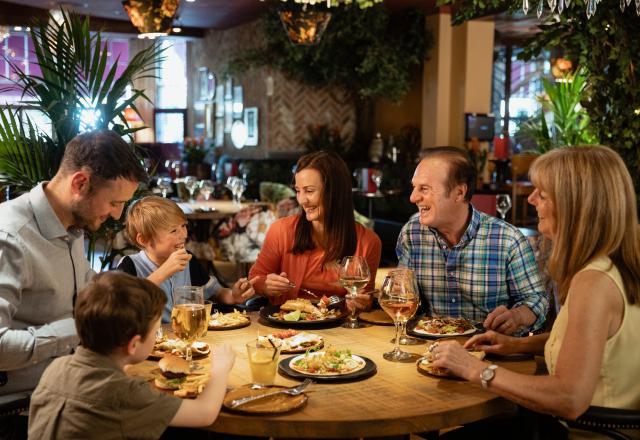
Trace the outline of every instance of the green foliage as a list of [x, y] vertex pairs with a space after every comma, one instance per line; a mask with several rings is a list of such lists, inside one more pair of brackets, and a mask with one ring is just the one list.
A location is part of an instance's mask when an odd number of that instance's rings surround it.
[[323, 151], [331, 151], [340, 154], [344, 153], [349, 149], [342, 137], [338, 128], [334, 127], [332, 128], [325, 124], [317, 125], [309, 124], [307, 128], [309, 137], [305, 142], [305, 147], [308, 152]]
[[[636, 70], [640, 63], [640, 40], [637, 36], [640, 20], [632, 4], [622, 14], [617, 0], [602, 0], [598, 5], [595, 15], [587, 20], [584, 2], [572, 2], [560, 16], [552, 15], [540, 26], [541, 31], [524, 44], [524, 50], [520, 58], [527, 60], [537, 55], [544, 49], [559, 47], [564, 51], [564, 56], [583, 68], [588, 76], [581, 103], [589, 115], [593, 131], [603, 144], [611, 146], [623, 157], [635, 181], [636, 191], [640, 196], [640, 87]], [[456, 4], [453, 23], [460, 23], [470, 18], [485, 15], [494, 8], [515, 11], [521, 8], [522, 2], [518, 0], [503, 1], [499, 0], [440, 0], [440, 4]], [[531, 7], [535, 10], [536, 3]]]
[[[15, 110], [5, 105], [0, 107], [0, 187], [10, 186], [15, 193], [27, 191], [41, 181], [51, 179], [57, 171], [67, 143], [81, 131], [81, 108], [92, 108], [100, 111], [95, 129], [110, 129], [123, 136], [130, 135], [141, 128], [131, 128], [124, 116], [125, 108], [130, 107], [139, 114], [134, 102], [138, 98], [149, 100], [142, 89], [133, 89], [130, 98], [125, 98], [126, 87], [138, 79], [154, 77], [156, 65], [161, 59], [162, 50], [158, 42], [134, 55], [119, 78], [115, 79], [117, 62], [107, 71], [108, 51], [100, 33], [90, 33], [88, 20], [72, 13], [63, 12], [63, 20], [59, 24], [50, 15], [48, 20], [41, 20], [31, 31], [36, 61], [42, 72], [40, 76], [26, 74], [19, 65], [7, 60], [16, 73], [16, 79], [4, 89], [20, 90], [23, 98], [20, 104], [22, 108], [43, 111], [52, 123], [53, 137], [49, 136], [38, 130], [27, 116], [23, 115], [24, 124], [20, 123]], [[109, 219], [96, 233], [89, 233], [88, 259], [93, 260], [96, 240], [103, 238], [108, 247], [103, 267], [114, 257], [111, 252], [112, 240], [116, 233], [123, 228], [122, 222]]]
[[[411, 9], [396, 17], [391, 18], [381, 4], [362, 10], [355, 4], [330, 9], [332, 18], [320, 42], [313, 46], [294, 45], [288, 39], [276, 10], [266, 14], [262, 24], [263, 45], [246, 51], [230, 63], [231, 72], [241, 72], [250, 68], [266, 66], [279, 70], [292, 79], [314, 87], [336, 86], [346, 89], [350, 94], [356, 108], [357, 123], [355, 143], [362, 153], [367, 147], [373, 134], [373, 99], [380, 97], [395, 101], [401, 101], [410, 88], [410, 81], [413, 71], [422, 66], [428, 50], [433, 44], [433, 36], [425, 27], [424, 13]], [[282, 7], [292, 10], [301, 7], [289, 2]], [[315, 8], [327, 10], [324, 6], [317, 4]]]
[[184, 148], [182, 160], [187, 163], [192, 164], [197, 164], [202, 163], [209, 152], [209, 148], [204, 145], [204, 139], [200, 137], [200, 141], [194, 138], [186, 138], [184, 144]]
[[[232, 70], [241, 71], [250, 67], [267, 66], [278, 69], [291, 78], [308, 85], [319, 87], [330, 85], [339, 85], [363, 97], [382, 97], [397, 101], [403, 98], [410, 86], [411, 69], [422, 65], [427, 51], [433, 44], [433, 36], [425, 29], [423, 12], [412, 10], [392, 21], [383, 6], [379, 5], [363, 10], [353, 5], [331, 8], [332, 18], [320, 43], [314, 46], [293, 45], [288, 39], [276, 11], [266, 14], [262, 24], [264, 46], [249, 50], [231, 63]], [[286, 4], [287, 8], [292, 9], [294, 5]]]
[[100, 112], [95, 129], [109, 128], [122, 135], [130, 135], [141, 128], [130, 128], [124, 116], [124, 109], [129, 106], [138, 112], [134, 102], [139, 97], [149, 100], [142, 90], [134, 89], [129, 98], [124, 98], [126, 88], [133, 80], [153, 76], [161, 51], [157, 43], [135, 55], [119, 78], [115, 79], [116, 63], [107, 71], [108, 52], [100, 33], [91, 34], [89, 30], [89, 20], [65, 11], [62, 23], [58, 23], [50, 17], [32, 28], [31, 33], [36, 58], [42, 72], [41, 76], [29, 75], [19, 65], [7, 60], [16, 73], [16, 79], [4, 89], [21, 90], [23, 98], [21, 104], [23, 108], [41, 110], [52, 121], [53, 137], [49, 137], [36, 129], [27, 116], [23, 116], [27, 129], [21, 127], [14, 111], [6, 106], [0, 106], [3, 116], [0, 121], [0, 186], [10, 185], [17, 191], [28, 190], [40, 181], [49, 179], [57, 172], [66, 144], [80, 132], [80, 108], [94, 108]]
[[[592, 130], [589, 116], [584, 108], [580, 104], [586, 84], [586, 77], [581, 69], [574, 75], [569, 75], [559, 82], [552, 82], [545, 78], [542, 79], [545, 94], [538, 97], [543, 109], [533, 118], [522, 125], [519, 134], [532, 139], [536, 144], [539, 152], [543, 153], [557, 147], [571, 145], [599, 144], [599, 141]], [[552, 116], [553, 124], [550, 131], [546, 119], [547, 113]]]

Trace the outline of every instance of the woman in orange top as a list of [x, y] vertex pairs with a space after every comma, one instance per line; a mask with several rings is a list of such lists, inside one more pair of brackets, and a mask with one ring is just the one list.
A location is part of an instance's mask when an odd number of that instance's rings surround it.
[[[272, 303], [279, 304], [296, 297], [310, 298], [312, 297], [299, 289], [304, 288], [320, 295], [346, 295], [346, 290], [341, 287], [338, 281], [336, 262], [346, 256], [353, 255], [363, 256], [367, 262], [372, 276], [364, 291], [373, 288], [381, 253], [381, 241], [374, 232], [355, 222], [350, 173], [345, 162], [337, 154], [321, 151], [308, 154], [300, 158], [296, 166], [295, 183], [296, 198], [302, 209], [301, 214], [283, 218], [272, 224], [268, 231], [257, 261], [250, 271], [250, 278], [259, 277], [254, 286], [257, 293], [267, 296]], [[367, 294], [360, 294], [357, 305], [364, 307], [372, 300]]]

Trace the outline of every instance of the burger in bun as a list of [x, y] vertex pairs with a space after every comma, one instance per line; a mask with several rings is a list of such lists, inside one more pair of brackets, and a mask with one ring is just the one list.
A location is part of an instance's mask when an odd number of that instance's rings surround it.
[[181, 387], [179, 386], [186, 381], [187, 376], [190, 372], [190, 364], [183, 358], [170, 354], [166, 354], [159, 362], [159, 366], [162, 372], [161, 375], [156, 377], [154, 382], [155, 386], [161, 389], [175, 390]]

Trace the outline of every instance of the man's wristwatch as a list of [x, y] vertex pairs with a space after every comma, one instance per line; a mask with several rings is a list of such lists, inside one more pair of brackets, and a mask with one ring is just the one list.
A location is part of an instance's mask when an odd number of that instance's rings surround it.
[[496, 373], [495, 372], [498, 367], [497, 365], [493, 364], [483, 369], [480, 375], [481, 383], [483, 388], [488, 388], [489, 384], [494, 378]]

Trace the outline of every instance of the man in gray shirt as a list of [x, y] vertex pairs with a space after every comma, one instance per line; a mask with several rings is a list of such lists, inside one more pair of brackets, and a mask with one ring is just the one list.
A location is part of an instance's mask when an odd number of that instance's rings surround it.
[[29, 192], [15, 199], [0, 204], [0, 399], [34, 390], [43, 371], [54, 358], [69, 353], [78, 343], [73, 317], [73, 304], [76, 292], [85, 286], [94, 273], [85, 257], [83, 229], [95, 231], [110, 217], [117, 219], [121, 216], [125, 203], [132, 197], [140, 181], [146, 181], [147, 176], [131, 147], [116, 133], [104, 130], [80, 134], [68, 143], [59, 169], [51, 181], [40, 183]]

